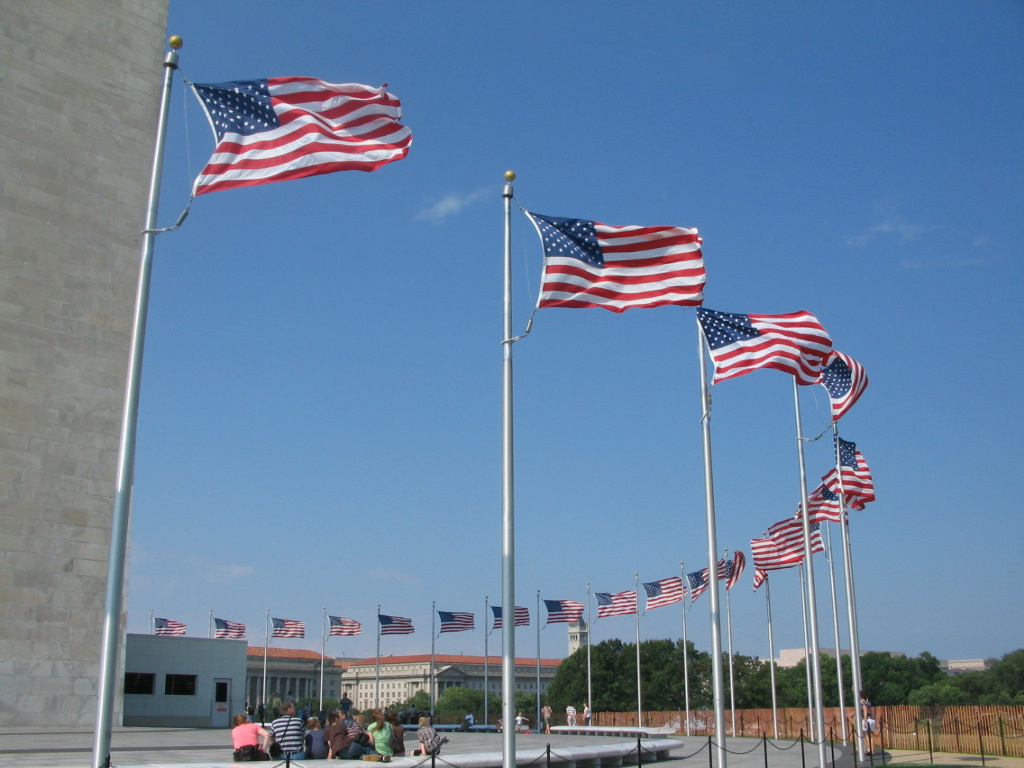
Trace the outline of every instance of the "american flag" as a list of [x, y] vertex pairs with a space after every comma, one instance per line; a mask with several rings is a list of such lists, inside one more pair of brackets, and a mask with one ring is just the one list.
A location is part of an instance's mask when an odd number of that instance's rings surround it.
[[246, 630], [245, 624], [218, 618], [214, 619], [215, 625], [215, 639], [237, 639], [244, 638]]
[[768, 572], [761, 568], [755, 568], [753, 580], [753, 590], [755, 591], [768, 579]]
[[213, 155], [194, 183], [193, 194], [299, 178], [345, 170], [372, 171], [385, 164], [404, 158], [411, 144], [411, 130], [398, 123], [402, 111], [399, 100], [381, 88], [357, 84], [336, 84], [309, 77], [283, 77], [257, 80], [192, 85], [205, 110], [218, 142]]
[[696, 311], [715, 366], [714, 383], [736, 377], [764, 367], [777, 369], [794, 375], [798, 384], [805, 385], [818, 383], [827, 357], [831, 349], [831, 339], [815, 317], [804, 311], [781, 315], [749, 315], [725, 313], [698, 307]]
[[830, 470], [822, 479], [825, 486], [835, 493], [844, 493], [848, 507], [861, 511], [867, 503], [875, 500], [875, 490], [872, 475], [864, 458], [854, 443], [837, 438], [841, 471], [842, 486], [840, 489], [840, 478], [835, 469]]
[[832, 422], [838, 421], [856, 402], [863, 393], [869, 382], [865, 370], [856, 360], [833, 349], [822, 373], [821, 383], [827, 390], [831, 404]]
[[290, 620], [286, 619], [272, 618], [272, 637], [299, 638], [304, 638], [305, 626], [304, 621]]
[[441, 623], [440, 633], [465, 631], [475, 629], [474, 614], [470, 612], [451, 612], [438, 610], [438, 613]]
[[329, 636], [356, 636], [362, 633], [361, 623], [359, 621], [341, 617], [333, 616], [329, 616], [330, 629]]
[[378, 614], [381, 635], [387, 635], [410, 634], [414, 632], [411, 619], [402, 617], [388, 615]]
[[[726, 580], [726, 590], [731, 589], [737, 582], [745, 567], [745, 556], [742, 551], [736, 550], [732, 561], [727, 563], [729, 567], [729, 571], [728, 575], [724, 577]], [[721, 561], [718, 566], [721, 572]], [[719, 578], [723, 578], [720, 574]]]
[[547, 623], [576, 623], [580, 621], [584, 608], [583, 602], [568, 600], [550, 600], [544, 599], [546, 609], [548, 612]]
[[708, 577], [709, 573], [708, 568], [704, 568], [699, 571], [692, 572], [687, 574], [687, 579], [691, 596], [691, 603], [696, 601], [707, 588], [709, 582]]
[[633, 307], [652, 307], [670, 305], [699, 306], [703, 300], [703, 288], [706, 279], [701, 250], [701, 239], [697, 230], [677, 227], [612, 226], [593, 221], [548, 216], [527, 212], [541, 236], [545, 257], [538, 307], [602, 307], [618, 313]]
[[598, 606], [598, 618], [602, 618], [620, 615], [629, 615], [637, 613], [637, 594], [633, 589], [618, 593], [594, 593]]
[[154, 631], [156, 635], [162, 635], [177, 636], [186, 634], [186, 626], [183, 622], [162, 618], [154, 618]]
[[[770, 526], [767, 538], [751, 539], [751, 549], [755, 568], [766, 570], [775, 570], [789, 568], [800, 564], [804, 557], [803, 528], [801, 518], [790, 518]], [[820, 533], [820, 523], [813, 521], [810, 525], [811, 535], [812, 553], [824, 551], [824, 545]]]
[[[822, 483], [808, 494], [808, 513], [812, 522], [828, 521], [835, 522], [840, 522], [842, 518], [839, 498]], [[800, 507], [796, 514], [800, 515]]]
[[647, 599], [646, 610], [649, 610], [679, 602], [683, 599], [683, 587], [681, 577], [670, 577], [657, 581], [643, 584]]
[[[529, 610], [525, 607], [515, 606], [514, 611], [514, 626], [529, 626]], [[494, 618], [493, 630], [499, 629], [503, 627], [503, 614], [501, 606], [491, 606]]]

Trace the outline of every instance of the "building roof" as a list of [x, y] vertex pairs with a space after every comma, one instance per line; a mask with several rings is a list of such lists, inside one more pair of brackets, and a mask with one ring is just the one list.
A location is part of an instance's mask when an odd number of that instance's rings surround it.
[[247, 656], [263, 658], [265, 649], [267, 658], [303, 660], [314, 660], [335, 661], [332, 657], [326, 656], [314, 651], [301, 649], [269, 648], [250, 646], [247, 649]]
[[[435, 664], [485, 664], [485, 656], [435, 654], [433, 657]], [[379, 662], [383, 665], [430, 663], [431, 654], [420, 654], [418, 655], [394, 656], [381, 657]], [[362, 660], [349, 662], [349, 667], [364, 666], [374, 666], [378, 663], [376, 656]], [[518, 657], [515, 661], [515, 665], [525, 665], [536, 666], [539, 660], [535, 657], [529, 658]], [[541, 667], [557, 667], [562, 663], [562, 659], [547, 659], [541, 658], [539, 662]], [[500, 666], [502, 662], [502, 656], [488, 656], [487, 660], [490, 665]]]

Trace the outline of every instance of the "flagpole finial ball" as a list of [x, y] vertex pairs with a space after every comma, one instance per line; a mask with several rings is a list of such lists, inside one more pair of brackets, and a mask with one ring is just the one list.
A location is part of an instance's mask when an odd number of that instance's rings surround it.
[[169, 47], [173, 50], [178, 51], [183, 45], [183, 40], [179, 35], [174, 35], [169, 38], [168, 43]]
[[508, 170], [504, 173], [504, 177], [507, 182], [513, 182], [516, 178], [516, 174], [513, 170]]

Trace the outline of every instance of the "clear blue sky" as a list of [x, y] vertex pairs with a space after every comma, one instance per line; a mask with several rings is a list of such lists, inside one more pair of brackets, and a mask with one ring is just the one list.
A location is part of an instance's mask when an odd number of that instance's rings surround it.
[[[330, 655], [374, 655], [376, 611], [413, 618], [416, 634], [382, 639], [383, 654], [430, 652], [431, 607], [477, 613], [477, 630], [438, 638], [438, 653], [483, 653], [484, 598], [501, 603], [501, 378], [502, 172], [516, 169], [516, 201], [529, 210], [619, 224], [667, 224], [700, 228], [708, 277], [706, 307], [737, 313], [815, 312], [839, 348], [865, 364], [871, 387], [841, 425], [874, 469], [878, 501], [852, 516], [852, 532], [862, 648], [959, 658], [999, 656], [1024, 645], [1020, 548], [1024, 527], [1013, 480], [1021, 455], [1019, 300], [1021, 285], [1024, 7], [1019, 2], [647, 3], [296, 3], [172, 1], [168, 33], [182, 35], [181, 72], [198, 83], [301, 74], [336, 82], [385, 83], [400, 98], [415, 140], [409, 157], [371, 174], [341, 173], [201, 196], [182, 230], [157, 240], [140, 412], [128, 602], [130, 631], [147, 632], [149, 612], [188, 623], [190, 634], [206, 636], [208, 613], [248, 624], [250, 643], [263, 644], [265, 614], [308, 622], [308, 637], [274, 644], [319, 649], [321, 608], [365, 623], [362, 637], [327, 642]], [[515, 345], [517, 602], [536, 613], [536, 596], [584, 600], [586, 590], [617, 591], [707, 564], [694, 310], [667, 307], [649, 310], [549, 309], [539, 313], [531, 336]], [[796, 509], [799, 491], [790, 376], [764, 370], [715, 386], [712, 424], [719, 546], [749, 551], [749, 540]], [[178, 80], [175, 87], [160, 219], [172, 224], [214, 143], [204, 116]], [[542, 268], [539, 238], [518, 210], [513, 225], [516, 329], [525, 326]], [[731, 597], [736, 652], [768, 655], [763, 594], [751, 592], [750, 567]], [[802, 648], [797, 573], [773, 576], [775, 648]], [[805, 433], [815, 436], [829, 425], [826, 391], [815, 385], [801, 392]], [[642, 617], [643, 638], [679, 637], [681, 616], [675, 606]], [[818, 560], [821, 645], [834, 646], [825, 562]], [[703, 650], [710, 645], [706, 595], [689, 612], [690, 638]], [[812, 484], [831, 466], [828, 436], [806, 446]], [[634, 637], [632, 617], [597, 621], [593, 640]], [[543, 656], [566, 655], [565, 626], [542, 631]], [[535, 624], [517, 635], [518, 655], [536, 655]]]

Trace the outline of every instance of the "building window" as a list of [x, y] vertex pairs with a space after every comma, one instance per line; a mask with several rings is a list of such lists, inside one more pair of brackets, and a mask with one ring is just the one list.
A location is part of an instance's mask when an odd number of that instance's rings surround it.
[[167, 674], [165, 678], [165, 695], [185, 695], [194, 696], [196, 693], [196, 687], [197, 675]]
[[155, 688], [155, 674], [151, 673], [147, 673], [125, 672], [124, 689], [124, 694], [135, 694], [150, 695], [154, 694]]

